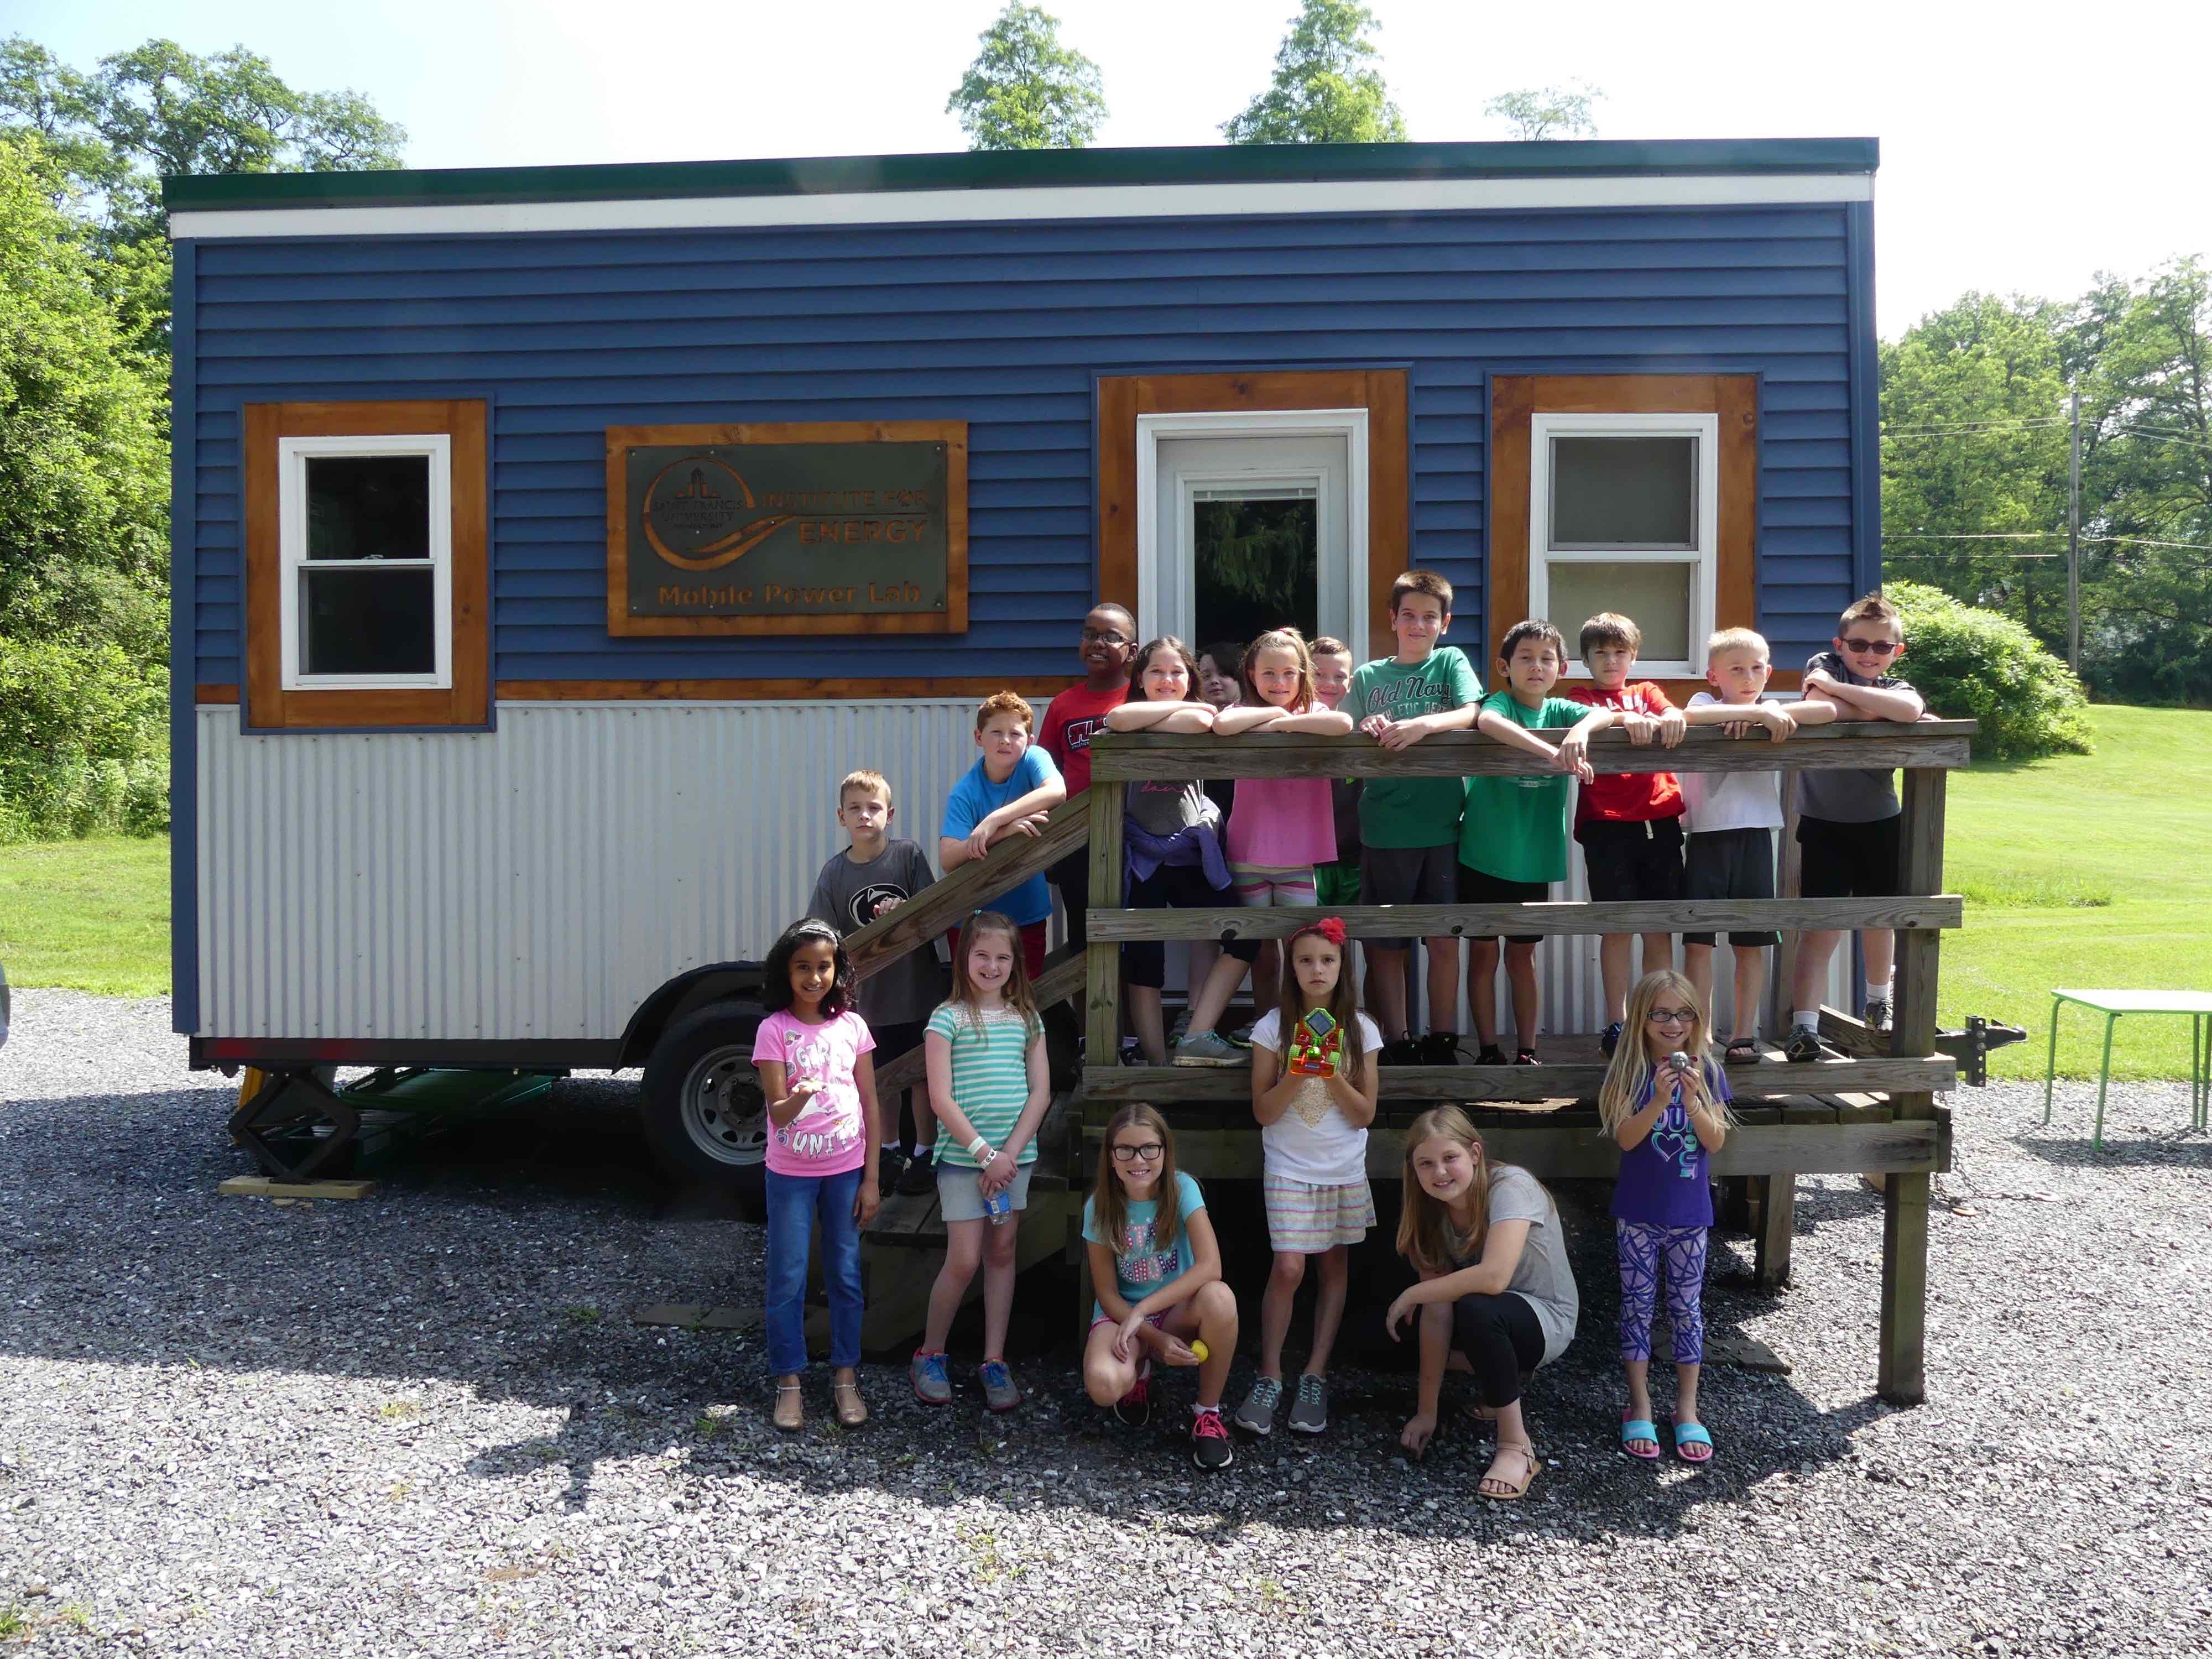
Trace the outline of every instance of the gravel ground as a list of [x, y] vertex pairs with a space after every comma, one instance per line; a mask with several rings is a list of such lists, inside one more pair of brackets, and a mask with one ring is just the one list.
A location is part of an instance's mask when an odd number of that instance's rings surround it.
[[991, 1420], [967, 1389], [945, 1413], [915, 1405], [896, 1367], [863, 1369], [877, 1421], [856, 1437], [834, 1429], [818, 1381], [805, 1435], [775, 1434], [758, 1335], [653, 1331], [625, 1317], [642, 1303], [757, 1301], [758, 1230], [664, 1212], [618, 1082], [574, 1079], [529, 1124], [467, 1136], [386, 1170], [368, 1200], [284, 1206], [216, 1196], [216, 1182], [247, 1167], [221, 1133], [228, 1089], [186, 1070], [164, 1005], [24, 992], [0, 1073], [0, 1629], [37, 1652], [279, 1655], [1081, 1652], [1638, 1654], [2164, 1654], [2212, 1651], [2212, 1462], [2199, 1436], [2212, 1373], [2207, 1137], [2190, 1131], [2184, 1085], [2117, 1091], [2101, 1155], [2088, 1150], [2089, 1091], [2063, 1088], [2057, 1122], [2041, 1129], [2039, 1091], [2010, 1085], [1959, 1097], [1959, 1172], [1942, 1178], [1932, 1225], [1928, 1404], [1895, 1412], [1872, 1397], [1880, 1202], [1846, 1178], [1802, 1182], [1794, 1289], [1769, 1298], [1744, 1287], [1745, 1242], [1725, 1242], [1706, 1300], [1711, 1329], [1755, 1336], [1795, 1365], [1788, 1377], [1717, 1367], [1705, 1403], [1722, 1452], [1707, 1469], [1633, 1464], [1616, 1453], [1609, 1249], [1596, 1225], [1581, 1226], [1583, 1334], [1528, 1398], [1547, 1471], [1519, 1506], [1475, 1498], [1487, 1441], [1455, 1425], [1420, 1465], [1395, 1455], [1411, 1378], [1379, 1370], [1340, 1374], [1331, 1432], [1318, 1443], [1241, 1444], [1231, 1471], [1202, 1479], [1182, 1455], [1180, 1382], [1152, 1430], [1123, 1431], [1083, 1401], [1067, 1356], [1028, 1358], [1029, 1407]]

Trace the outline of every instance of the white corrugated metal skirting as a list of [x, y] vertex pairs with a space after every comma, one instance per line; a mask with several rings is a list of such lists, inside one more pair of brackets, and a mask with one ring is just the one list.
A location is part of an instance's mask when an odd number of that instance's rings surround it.
[[[494, 733], [243, 736], [234, 708], [211, 705], [198, 714], [200, 1035], [232, 1037], [526, 1041], [617, 1038], [653, 990], [689, 967], [758, 957], [805, 904], [819, 866], [843, 843], [834, 817], [837, 780], [865, 765], [888, 775], [898, 805], [893, 830], [933, 850], [945, 794], [975, 758], [969, 700], [902, 702], [502, 703]], [[1595, 939], [1547, 940], [1538, 951], [1546, 1031], [1590, 1031], [1601, 1023]], [[1846, 952], [1839, 952], [1828, 1000], [1848, 1006]], [[1563, 897], [1584, 896], [1578, 851]], [[1726, 1003], [1730, 963], [1716, 952], [1717, 988]]]

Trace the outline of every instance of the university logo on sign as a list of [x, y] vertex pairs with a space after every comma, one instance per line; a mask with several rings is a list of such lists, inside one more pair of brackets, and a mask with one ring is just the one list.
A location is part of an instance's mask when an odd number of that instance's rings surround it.
[[608, 618], [612, 635], [962, 633], [966, 628], [966, 429], [964, 422], [609, 428], [607, 436], [609, 507]]

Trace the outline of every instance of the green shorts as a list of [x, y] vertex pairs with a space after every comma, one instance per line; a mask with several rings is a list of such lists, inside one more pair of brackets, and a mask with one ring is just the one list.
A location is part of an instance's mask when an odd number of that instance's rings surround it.
[[1320, 907], [1331, 908], [1358, 905], [1361, 900], [1361, 872], [1359, 861], [1356, 858], [1350, 860], [1316, 866], [1316, 902]]

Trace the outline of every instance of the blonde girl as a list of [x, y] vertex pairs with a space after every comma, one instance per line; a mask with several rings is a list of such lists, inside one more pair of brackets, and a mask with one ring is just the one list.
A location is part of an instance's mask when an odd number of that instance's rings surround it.
[[1703, 1352], [1702, 1285], [1711, 1225], [1711, 1155], [1723, 1145], [1730, 1118], [1726, 1072], [1710, 1057], [1706, 1012], [1690, 980], [1672, 969], [1661, 969], [1638, 981], [1626, 1000], [1624, 1040], [1617, 1046], [1598, 1097], [1601, 1123], [1622, 1149], [1613, 1210], [1621, 1289], [1620, 1346], [1630, 1394], [1619, 1431], [1624, 1452], [1648, 1462], [1661, 1455], [1648, 1388], [1652, 1322], [1662, 1263], [1677, 1379], [1673, 1436], [1678, 1457], [1698, 1464], [1713, 1456], [1713, 1441], [1698, 1417], [1698, 1390]]
[[[1139, 781], [1127, 785], [1125, 821], [1127, 902], [1131, 908], [1200, 908], [1224, 903], [1231, 876], [1218, 842], [1222, 814], [1201, 782]], [[1109, 729], [1123, 732], [1201, 732], [1212, 729], [1217, 711], [1197, 696], [1199, 669], [1187, 645], [1171, 635], [1147, 641], [1137, 653], [1127, 698], [1105, 716]], [[1165, 977], [1165, 945], [1158, 941], [1134, 941], [1123, 947], [1133, 1028], [1146, 1059], [1156, 1066], [1169, 1060], [1161, 997]], [[1231, 945], [1241, 960], [1249, 963], [1261, 950], [1257, 943]], [[1193, 984], [1206, 977], [1194, 964]]]
[[1003, 1354], [1016, 1279], [1018, 1230], [1036, 1153], [1035, 1137], [1051, 1101], [1042, 1026], [1024, 964], [1020, 932], [1004, 914], [978, 910], [963, 927], [954, 955], [952, 997], [936, 1010], [925, 1027], [925, 1060], [930, 1103], [940, 1126], [935, 1173], [947, 1242], [945, 1260], [931, 1292], [923, 1346], [913, 1356], [910, 1375], [916, 1397], [931, 1405], [949, 1404], [951, 1394], [944, 1344], [979, 1263], [984, 1271], [984, 1352], [979, 1376], [990, 1411], [1010, 1412], [1022, 1401]]
[[1578, 1322], [1578, 1299], [1555, 1204], [1536, 1179], [1518, 1167], [1492, 1164], [1465, 1112], [1448, 1104], [1424, 1113], [1409, 1127], [1405, 1141], [1403, 1204], [1396, 1244], [1420, 1278], [1387, 1310], [1386, 1327], [1395, 1341], [1406, 1320], [1419, 1316], [1419, 1360], [1417, 1411], [1401, 1432], [1401, 1443], [1413, 1455], [1422, 1455], [1436, 1431], [1442, 1377], [1447, 1368], [1472, 1370], [1482, 1401], [1469, 1414], [1496, 1425], [1497, 1451], [1477, 1490], [1492, 1499], [1514, 1500], [1523, 1497], [1540, 1469], [1520, 1401], [1525, 1376], [1566, 1351]]
[[1085, 1382], [1090, 1397], [1133, 1426], [1150, 1420], [1152, 1362], [1200, 1368], [1191, 1438], [1194, 1463], [1204, 1470], [1226, 1468], [1234, 1459], [1219, 1407], [1239, 1328], [1236, 1299], [1222, 1278], [1218, 1246], [1198, 1182], [1176, 1167], [1173, 1136], [1163, 1117], [1151, 1106], [1137, 1102], [1120, 1108], [1107, 1125], [1092, 1193], [1085, 1204], [1084, 1232], [1097, 1297], [1084, 1357]]
[[1261, 1437], [1271, 1433], [1283, 1392], [1282, 1352], [1309, 1258], [1319, 1263], [1312, 1341], [1287, 1419], [1292, 1431], [1316, 1435], [1328, 1427], [1328, 1368], [1347, 1299], [1349, 1246], [1362, 1241], [1376, 1219], [1366, 1167], [1368, 1133], [1376, 1109], [1380, 1030], [1356, 1008], [1343, 923], [1323, 916], [1293, 933], [1284, 945], [1288, 963], [1279, 1006], [1261, 1016], [1252, 1030], [1252, 1102], [1263, 1140], [1263, 1194], [1273, 1261], [1262, 1302], [1259, 1375], [1232, 1419], [1233, 1425]]
[[[1240, 780], [1227, 825], [1227, 858], [1237, 904], [1247, 907], [1316, 904], [1316, 866], [1333, 864], [1337, 856], [1332, 786], [1327, 778], [1249, 778]], [[1212, 728], [1218, 737], [1262, 731], [1292, 735], [1345, 735], [1352, 730], [1350, 718], [1321, 706], [1316, 700], [1312, 660], [1304, 637], [1293, 628], [1263, 633], [1247, 647], [1241, 665], [1239, 704], [1218, 713]], [[1216, 963], [1194, 1003], [1188, 1034], [1176, 1049], [1176, 1065], [1239, 1066], [1248, 1058], [1214, 1029], [1245, 974], [1246, 960], [1232, 952]], [[1255, 978], [1262, 1002], [1272, 1001], [1277, 987], [1271, 978]]]

